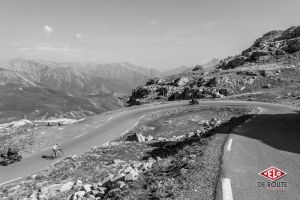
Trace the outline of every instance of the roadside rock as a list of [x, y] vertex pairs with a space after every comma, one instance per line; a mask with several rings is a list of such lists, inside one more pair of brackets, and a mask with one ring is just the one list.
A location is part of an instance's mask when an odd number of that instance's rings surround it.
[[128, 181], [133, 181], [137, 180], [139, 175], [138, 171], [137, 171], [133, 169], [134, 170], [132, 170], [125, 176], [125, 180]]
[[145, 142], [145, 136], [143, 136], [143, 135], [138, 133], [134, 133], [134, 134], [127, 136], [126, 141], [142, 142]]
[[65, 192], [71, 190], [74, 184], [73, 182], [68, 182], [64, 184], [60, 187], [59, 191], [61, 192]]
[[91, 191], [91, 189], [92, 185], [90, 184], [85, 184], [84, 186], [83, 184], [82, 190], [86, 192], [87, 193]]
[[192, 81], [192, 78], [188, 77], [180, 77], [177, 81], [177, 86], [183, 86], [187, 84], [191, 79]]
[[77, 180], [72, 187], [72, 190], [77, 191], [82, 190], [80, 189], [84, 186], [83, 185], [81, 180]]
[[67, 199], [72, 200], [79, 200], [83, 197], [85, 197], [83, 196], [87, 193], [84, 191], [80, 191], [76, 192]]
[[99, 180], [98, 185], [99, 186], [106, 186], [111, 180], [114, 176], [113, 174], [108, 174], [104, 176]]
[[150, 135], [146, 137], [146, 141], [148, 141], [148, 142], [153, 140], [154, 139], [153, 136]]
[[127, 184], [122, 181], [118, 181], [115, 186], [117, 187], [115, 188], [120, 188], [121, 189], [125, 187], [126, 185]]
[[43, 187], [39, 190], [41, 194], [53, 194], [57, 192], [58, 192], [62, 185], [63, 184], [55, 184], [51, 185]]
[[260, 70], [259, 73], [264, 77], [269, 77], [273, 76], [273, 73], [269, 71], [265, 70]]

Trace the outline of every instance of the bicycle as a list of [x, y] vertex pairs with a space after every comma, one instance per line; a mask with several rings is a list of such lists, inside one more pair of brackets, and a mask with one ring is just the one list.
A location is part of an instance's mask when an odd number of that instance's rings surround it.
[[53, 156], [54, 160], [55, 158], [59, 158], [63, 156], [64, 154], [63, 150], [61, 149], [57, 149], [56, 154], [53, 152]]

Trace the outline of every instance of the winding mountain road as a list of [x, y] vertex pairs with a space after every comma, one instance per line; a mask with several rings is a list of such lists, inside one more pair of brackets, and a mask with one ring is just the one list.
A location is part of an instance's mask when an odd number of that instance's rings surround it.
[[[235, 128], [229, 136], [224, 148], [223, 162], [217, 192], [217, 199], [230, 200], [236, 199], [240, 200], [251, 199], [255, 200], [266, 199], [289, 199], [293, 200], [300, 199], [300, 115], [292, 108], [285, 106], [275, 104], [255, 102], [231, 101], [201, 101], [199, 106], [230, 105], [234, 105], [257, 106], [261, 108], [260, 114], [254, 117], [239, 127]], [[186, 102], [175, 102], [175, 103], [144, 107], [112, 113], [109, 118], [101, 123], [97, 122], [97, 117], [90, 123], [94, 127], [85, 133], [80, 133], [74, 138], [70, 138], [60, 143], [65, 152], [65, 157], [80, 153], [87, 151], [94, 146], [99, 146], [119, 136], [134, 127], [139, 120], [145, 115], [153, 111], [164, 110], [186, 105]], [[50, 154], [52, 150], [46, 150], [41, 152], [33, 154], [20, 162], [6, 167], [0, 167], [0, 186], [7, 184], [20, 178], [37, 172], [49, 166], [53, 161], [42, 159], [42, 155]], [[288, 187], [283, 190], [262, 188], [258, 187], [258, 182], [269, 181], [257, 174], [270, 166], [274, 166], [288, 173], [287, 175], [279, 180], [287, 182]], [[74, 131], [71, 126], [63, 131]]]

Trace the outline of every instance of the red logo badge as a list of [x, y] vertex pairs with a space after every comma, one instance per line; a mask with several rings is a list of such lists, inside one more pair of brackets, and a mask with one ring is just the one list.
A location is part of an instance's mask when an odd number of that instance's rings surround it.
[[260, 172], [259, 175], [260, 175], [272, 181], [278, 180], [279, 179], [286, 175], [287, 175], [287, 173], [277, 168], [272, 166], [273, 167], [271, 167]]

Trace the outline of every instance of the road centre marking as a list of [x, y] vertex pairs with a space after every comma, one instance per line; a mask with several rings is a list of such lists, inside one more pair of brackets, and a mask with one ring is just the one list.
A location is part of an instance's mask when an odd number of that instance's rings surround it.
[[231, 185], [231, 180], [228, 178], [222, 178], [222, 188], [223, 200], [233, 200], [232, 190]]
[[20, 177], [15, 179], [14, 179], [0, 184], [0, 186], [10, 183], [23, 178], [24, 177]]
[[100, 127], [103, 123], [102, 121], [98, 126], [94, 127], [96, 128]]
[[88, 133], [83, 133], [83, 134], [76, 136], [75, 139], [76, 139]]
[[229, 139], [227, 147], [228, 152], [229, 151], [231, 151], [232, 141], [234, 140], [230, 139]]

